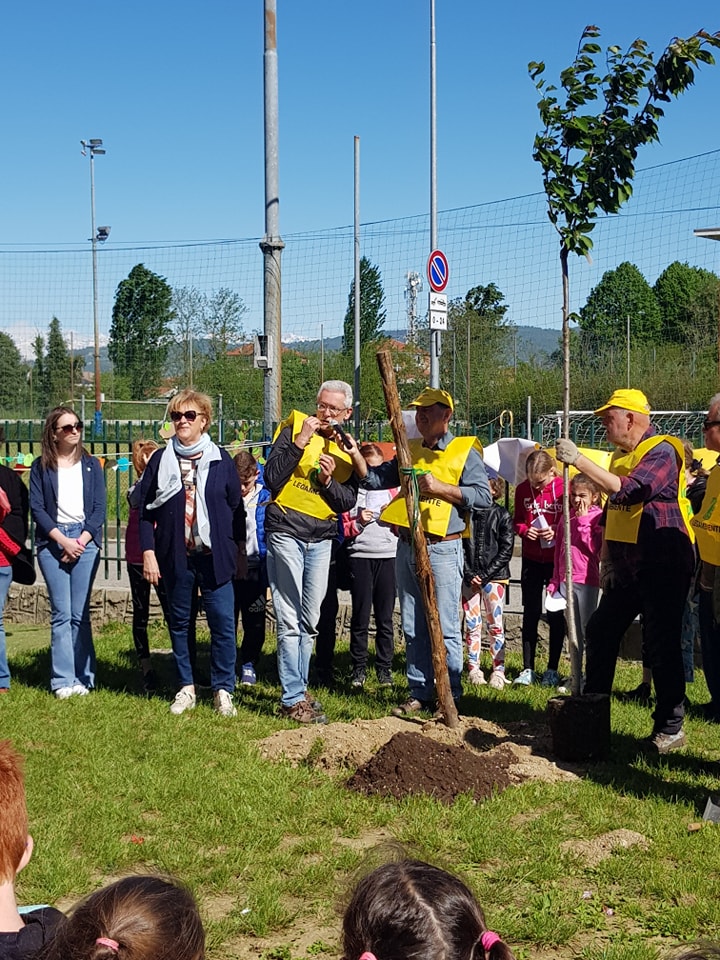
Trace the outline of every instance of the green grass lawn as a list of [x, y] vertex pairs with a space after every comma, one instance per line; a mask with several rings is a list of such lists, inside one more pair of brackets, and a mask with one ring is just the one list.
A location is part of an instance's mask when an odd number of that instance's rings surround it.
[[[527, 782], [479, 804], [464, 796], [449, 808], [427, 797], [398, 801], [359, 796], [344, 789], [342, 775], [334, 778], [308, 764], [294, 767], [261, 759], [255, 741], [291, 725], [274, 715], [278, 697], [271, 649], [262, 666], [271, 679], [239, 693], [237, 719], [216, 717], [209, 696], [191, 713], [175, 718], [167, 712], [172, 685], [172, 658], [156, 655], [167, 697], [141, 698], [129, 627], [109, 626], [96, 637], [99, 689], [89, 697], [57, 702], [49, 693], [48, 628], [8, 626], [13, 692], [0, 699], [0, 733], [26, 755], [27, 792], [36, 855], [18, 880], [21, 902], [66, 904], [119, 874], [150, 870], [172, 873], [187, 882], [198, 896], [209, 934], [209, 957], [256, 956], [277, 960], [338, 953], [337, 904], [379, 837], [394, 838], [418, 854], [462, 873], [479, 896], [491, 927], [501, 933], [520, 957], [551, 956], [640, 960], [666, 954], [685, 942], [716, 938], [720, 925], [720, 837], [714, 824], [689, 834], [687, 824], [700, 819], [709, 793], [719, 787], [720, 727], [690, 716], [687, 722], [689, 748], [658, 762], [642, 759], [636, 741], [651, 730], [647, 708], [612, 701], [613, 749], [611, 760], [590, 767], [585, 777], [575, 782]], [[549, 692], [537, 686], [501, 692], [467, 688], [460, 711], [498, 722], [542, 719]], [[396, 657], [396, 690], [383, 696], [370, 684], [360, 696], [345, 691], [322, 696], [331, 721], [381, 717], [404, 693], [401, 656]], [[593, 867], [564, 842], [594, 839], [619, 828], [643, 834], [647, 845], [621, 849]], [[622, 690], [638, 683], [638, 666], [621, 665], [615, 685]], [[694, 704], [708, 700], [701, 674], [687, 693]], [[167, 647], [164, 631], [155, 629], [152, 646]], [[348, 668], [348, 650], [340, 645], [338, 663]], [[510, 654], [509, 668], [520, 666]]]

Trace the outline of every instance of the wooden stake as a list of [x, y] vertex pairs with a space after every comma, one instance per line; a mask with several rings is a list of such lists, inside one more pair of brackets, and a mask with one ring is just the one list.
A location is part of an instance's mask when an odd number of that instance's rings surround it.
[[[430, 637], [433, 667], [440, 711], [448, 727], [455, 728], [459, 725], [458, 713], [452, 695], [447, 667], [447, 654], [438, 613], [434, 576], [430, 562], [425, 534], [421, 526], [417, 524], [414, 530], [410, 528], [415, 557], [416, 571], [423, 603], [428, 631]], [[389, 417], [395, 443], [402, 492], [405, 499], [409, 519], [415, 515], [415, 496], [410, 476], [404, 471], [412, 467], [412, 460], [406, 434], [390, 352], [383, 350], [376, 354]]]

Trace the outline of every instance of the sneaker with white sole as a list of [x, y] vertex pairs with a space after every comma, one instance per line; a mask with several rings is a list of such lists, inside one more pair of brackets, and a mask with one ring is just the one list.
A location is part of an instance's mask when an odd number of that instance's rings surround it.
[[221, 689], [214, 692], [214, 710], [222, 716], [231, 717], [237, 716], [237, 710], [233, 703], [231, 694], [225, 690]]
[[533, 670], [529, 668], [525, 668], [513, 681], [513, 685], [519, 685], [524, 686], [533, 684], [535, 680], [535, 674]]
[[485, 677], [482, 669], [476, 666], [471, 668], [468, 675], [470, 683], [473, 685], [485, 685], [486, 683]]
[[67, 686], [58, 688], [53, 691], [56, 698], [62, 700], [67, 699], [75, 695], [75, 689], [71, 686]]
[[504, 689], [505, 686], [510, 684], [510, 680], [506, 678], [504, 670], [496, 670], [498, 669], [492, 671], [488, 681], [488, 686], [493, 689], [500, 690]]
[[188, 710], [193, 710], [196, 706], [196, 696], [194, 686], [189, 685], [183, 687], [179, 690], [169, 708], [171, 713], [175, 715], [180, 715]]
[[72, 694], [79, 696], [87, 696], [90, 692], [89, 688], [78, 682], [72, 686]]
[[251, 686], [256, 684], [257, 680], [256, 672], [252, 663], [247, 663], [242, 665], [240, 683], [243, 685]]

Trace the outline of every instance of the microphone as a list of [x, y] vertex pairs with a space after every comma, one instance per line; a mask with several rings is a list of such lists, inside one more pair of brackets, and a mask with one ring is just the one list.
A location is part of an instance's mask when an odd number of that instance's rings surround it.
[[342, 428], [339, 422], [334, 419], [328, 419], [327, 423], [332, 427], [342, 445], [347, 449], [352, 449], [352, 443], [349, 437]]

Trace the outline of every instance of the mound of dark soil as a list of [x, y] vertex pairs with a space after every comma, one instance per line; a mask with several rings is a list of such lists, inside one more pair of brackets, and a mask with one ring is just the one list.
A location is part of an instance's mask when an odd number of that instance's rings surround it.
[[502, 746], [489, 753], [482, 754], [446, 743], [440, 743], [419, 733], [403, 732], [396, 734], [365, 764], [346, 783], [350, 789], [369, 795], [392, 796], [399, 799], [408, 795], [427, 794], [449, 804], [460, 794], [470, 794], [477, 800], [484, 799], [518, 781], [518, 776], [510, 773], [510, 768], [518, 761], [510, 749]]

